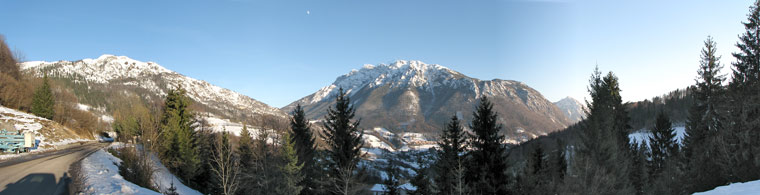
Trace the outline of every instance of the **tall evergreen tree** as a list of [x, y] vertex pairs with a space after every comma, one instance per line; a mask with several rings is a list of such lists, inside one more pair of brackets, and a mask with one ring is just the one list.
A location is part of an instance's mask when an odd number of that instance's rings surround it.
[[31, 111], [34, 114], [40, 117], [52, 120], [54, 115], [54, 106], [55, 102], [49, 82], [47, 74], [43, 75], [43, 82], [41, 86], [37, 88], [34, 94], [32, 102]]
[[240, 134], [240, 139], [238, 145], [237, 152], [239, 157], [241, 173], [239, 177], [240, 181], [240, 189], [238, 190], [238, 194], [249, 194], [253, 193], [252, 188], [255, 184], [251, 178], [256, 176], [254, 164], [254, 141], [250, 132], [245, 123]]
[[256, 137], [255, 141], [254, 156], [254, 162], [253, 164], [254, 170], [251, 177], [249, 177], [251, 181], [249, 181], [255, 185], [246, 187], [246, 188], [250, 188], [251, 194], [273, 194], [278, 186], [277, 180], [280, 175], [278, 159], [271, 145], [267, 143], [270, 138], [269, 131], [260, 131]]
[[716, 163], [718, 155], [716, 149], [718, 131], [723, 126], [720, 108], [723, 101], [725, 92], [722, 83], [725, 79], [719, 72], [722, 66], [719, 62], [719, 58], [716, 54], [716, 44], [709, 36], [704, 43], [704, 47], [701, 53], [700, 67], [697, 71], [698, 75], [693, 93], [694, 105], [690, 108], [685, 130], [686, 134], [683, 141], [683, 159], [680, 167], [686, 170], [685, 179], [689, 180], [687, 188], [689, 192], [694, 192], [707, 190], [726, 183], [725, 171]]
[[213, 154], [216, 149], [217, 134], [213, 133], [210, 126], [207, 121], [203, 119], [199, 121], [199, 128], [195, 135], [198, 151], [199, 167], [189, 186], [194, 189], [196, 189], [205, 194], [221, 194], [215, 186], [214, 175], [212, 169], [212, 164]]
[[253, 159], [254, 141], [250, 132], [248, 129], [246, 124], [244, 124], [240, 134], [240, 139], [238, 143], [237, 151], [240, 161], [241, 169], [246, 170], [251, 169], [253, 165], [252, 166]]
[[750, 12], [748, 15], [748, 21], [743, 23], [745, 28], [745, 32], [739, 36], [740, 41], [736, 45], [740, 51], [731, 54], [736, 58], [736, 62], [732, 63], [733, 67], [733, 76], [731, 82], [729, 83], [730, 105], [731, 120], [729, 130], [724, 137], [729, 139], [723, 142], [733, 143], [733, 147], [726, 149], [731, 152], [729, 156], [727, 167], [731, 167], [731, 181], [736, 182], [740, 182], [760, 179], [760, 1], [756, 1], [750, 8]]
[[635, 141], [631, 146], [634, 153], [631, 164], [629, 177], [632, 184], [634, 190], [634, 194], [640, 195], [645, 193], [645, 188], [647, 183], [646, 170], [646, 156], [648, 148], [646, 143], [639, 143]]
[[315, 165], [314, 158], [316, 149], [315, 140], [312, 133], [310, 124], [300, 104], [291, 112], [292, 117], [290, 122], [290, 126], [293, 133], [291, 141], [296, 149], [298, 157], [298, 163], [304, 167], [301, 170], [301, 175], [304, 176], [303, 180], [298, 184], [303, 187], [301, 194], [315, 194], [320, 187], [316, 181], [320, 176], [320, 168]]
[[486, 96], [482, 96], [476, 111], [472, 114], [474, 115], [472, 123], [470, 127], [473, 130], [474, 134], [471, 140], [472, 151], [469, 153], [470, 159], [466, 177], [470, 187], [474, 194], [510, 194], [507, 188], [508, 180], [506, 173], [507, 163], [506, 165], [505, 154], [506, 149], [503, 144], [504, 136], [498, 134], [502, 126], [497, 121], [497, 114], [493, 110], [493, 105]]
[[284, 133], [282, 140], [283, 143], [280, 149], [280, 155], [283, 161], [283, 163], [280, 168], [281, 174], [279, 181], [277, 183], [281, 186], [276, 189], [277, 194], [288, 195], [293, 195], [301, 193], [303, 186], [299, 185], [299, 184], [303, 178], [301, 174], [301, 170], [304, 166], [303, 164], [299, 164], [299, 161], [295, 146], [296, 145], [290, 141], [292, 141], [291, 137], [289, 133]]
[[627, 139], [629, 129], [627, 112], [622, 104], [618, 79], [611, 71], [603, 78], [601, 72], [596, 68], [590, 80], [589, 91], [592, 101], [587, 103], [589, 109], [586, 120], [581, 123], [581, 130], [577, 132], [580, 140], [577, 146], [577, 152], [574, 156], [572, 165], [574, 176], [570, 181], [570, 190], [576, 193], [593, 194], [628, 193], [634, 193], [629, 180], [630, 169], [633, 153]]
[[648, 165], [650, 180], [652, 181], [662, 173], [667, 166], [666, 165], [676, 153], [678, 148], [677, 144], [674, 139], [676, 134], [671, 122], [667, 115], [661, 110], [657, 117], [655, 127], [651, 130], [652, 135], [649, 139], [650, 147], [650, 152], [647, 153], [647, 157], [650, 159]]
[[355, 184], [355, 171], [360, 158], [360, 150], [363, 144], [362, 140], [363, 132], [358, 129], [361, 120], [351, 121], [355, 115], [355, 109], [350, 103], [350, 99], [347, 97], [342, 88], [340, 88], [336, 97], [336, 102], [335, 107], [328, 108], [324, 126], [325, 130], [323, 137], [327, 143], [330, 163], [330, 172], [335, 194], [352, 194], [356, 189]]
[[434, 179], [435, 183], [438, 188], [437, 191], [441, 194], [447, 195], [455, 193], [458, 180], [463, 178], [457, 178], [457, 172], [459, 167], [462, 167], [463, 159], [461, 155], [465, 152], [466, 136], [458, 118], [454, 114], [441, 135], [441, 139], [438, 143], [440, 150], [437, 151], [437, 161], [435, 164], [435, 169], [437, 173], [436, 177]]
[[161, 134], [163, 146], [162, 159], [167, 168], [181, 178], [184, 182], [188, 183], [190, 179], [194, 177], [200, 165], [198, 150], [195, 137], [195, 120], [192, 111], [188, 108], [190, 104], [190, 100], [185, 95], [185, 91], [180, 88], [178, 89], [169, 90], [165, 101], [164, 110], [164, 114], [161, 121]]

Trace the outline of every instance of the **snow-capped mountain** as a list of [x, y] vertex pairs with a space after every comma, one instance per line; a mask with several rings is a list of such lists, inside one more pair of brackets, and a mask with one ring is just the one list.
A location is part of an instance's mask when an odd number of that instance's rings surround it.
[[585, 106], [577, 100], [573, 98], [568, 96], [568, 97], [564, 98], [559, 101], [553, 103], [565, 114], [565, 115], [570, 121], [571, 122], [575, 123], [580, 121], [584, 118], [585, 118], [587, 108]]
[[321, 120], [329, 106], [334, 105], [334, 99], [339, 88], [344, 88], [356, 109], [356, 116], [362, 120], [361, 125], [365, 128], [381, 127], [403, 131], [437, 134], [454, 114], [469, 122], [479, 98], [484, 95], [490, 98], [507, 135], [512, 138], [521, 137], [533, 137], [566, 127], [570, 122], [554, 104], [544, 98], [539, 92], [520, 82], [508, 80], [481, 80], [472, 78], [440, 65], [428, 64], [418, 61], [405, 61], [401, 60], [389, 64], [365, 65], [361, 70], [354, 70], [337, 78], [332, 84], [321, 89], [282, 108], [283, 111], [289, 112], [298, 104], [302, 105], [308, 117]]
[[84, 59], [76, 61], [68, 61], [46, 62], [39, 61], [25, 62], [20, 65], [21, 69], [41, 77], [45, 72], [49, 77], [66, 80], [68, 85], [73, 88], [87, 88], [85, 95], [77, 94], [77, 96], [84, 96], [88, 104], [98, 107], [107, 107], [109, 95], [124, 93], [134, 93], [144, 98], [158, 100], [165, 96], [169, 89], [180, 87], [187, 91], [187, 95], [205, 111], [224, 118], [232, 119], [248, 118], [254, 116], [265, 116], [286, 117], [287, 114], [254, 99], [228, 89], [213, 85], [205, 81], [194, 79], [167, 69], [154, 62], [144, 62], [132, 59], [125, 56], [103, 55], [95, 59]]

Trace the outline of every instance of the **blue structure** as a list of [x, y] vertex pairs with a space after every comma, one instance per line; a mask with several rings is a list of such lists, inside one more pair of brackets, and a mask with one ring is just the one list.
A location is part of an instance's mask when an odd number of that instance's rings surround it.
[[[22, 152], [27, 150], [32, 147], [24, 147], [27, 145], [37, 145], [34, 143], [25, 143], [25, 136], [18, 131], [8, 131], [3, 128], [0, 132], [0, 151], [6, 152], [13, 152], [17, 153]], [[30, 139], [33, 140], [35, 139]]]

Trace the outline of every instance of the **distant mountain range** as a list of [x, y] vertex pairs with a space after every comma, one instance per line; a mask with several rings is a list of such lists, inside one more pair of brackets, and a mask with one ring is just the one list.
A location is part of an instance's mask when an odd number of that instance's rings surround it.
[[[133, 94], [139, 96], [145, 101], [162, 101], [168, 90], [179, 87], [185, 89], [189, 98], [195, 102], [194, 106], [206, 115], [241, 122], [250, 119], [272, 118], [277, 119], [285, 119], [288, 115], [278, 109], [236, 92], [213, 85], [205, 81], [194, 79], [167, 69], [154, 62], [144, 62], [131, 59], [125, 56], [103, 55], [95, 59], [84, 59], [76, 61], [67, 61], [47, 62], [37, 61], [25, 62], [20, 65], [23, 71], [39, 76], [46, 74], [51, 78], [61, 80], [69, 90], [73, 90], [81, 102], [95, 108], [103, 108], [100, 110], [111, 110], [114, 104], [113, 100], [118, 96]], [[248, 124], [263, 126], [263, 121], [249, 120]]]
[[496, 79], [492, 80], [482, 80], [468, 76], [437, 64], [428, 64], [418, 61], [406, 61], [400, 60], [390, 64], [366, 65], [361, 70], [354, 70], [339, 77], [331, 84], [282, 108], [286, 112], [291, 110], [298, 104], [302, 105], [308, 117], [315, 120], [321, 120], [330, 106], [334, 105], [334, 99], [339, 88], [344, 88], [356, 109], [356, 116], [361, 119], [362, 128], [367, 129], [381, 127], [397, 132], [417, 132], [432, 136], [441, 131], [447, 121], [454, 115], [468, 122], [472, 119], [472, 114], [481, 96], [487, 96], [494, 104], [494, 109], [499, 115], [499, 122], [504, 125], [503, 133], [508, 136], [510, 142], [520, 142], [561, 129], [573, 123], [560, 108], [546, 99], [536, 90], [518, 81]]
[[499, 122], [504, 125], [503, 134], [507, 135], [510, 143], [517, 143], [564, 128], [578, 120], [578, 107], [566, 100], [554, 104], [547, 100], [536, 90], [518, 81], [504, 80], [482, 80], [470, 77], [440, 65], [428, 64], [418, 61], [397, 61], [390, 64], [366, 65], [359, 70], [354, 70], [337, 78], [333, 83], [280, 109], [272, 107], [242, 94], [195, 79], [167, 69], [154, 62], [143, 62], [123, 56], [103, 55], [95, 59], [49, 62], [35, 61], [21, 63], [22, 71], [38, 76], [45, 74], [62, 82], [68, 90], [72, 90], [82, 104], [100, 112], [108, 119], [116, 97], [128, 94], [137, 95], [145, 101], [161, 101], [169, 89], [180, 87], [186, 90], [188, 95], [195, 103], [195, 107], [215, 125], [238, 134], [243, 122], [253, 126], [278, 129], [286, 129], [283, 125], [271, 125], [272, 121], [286, 121], [291, 110], [297, 104], [302, 104], [309, 118], [317, 121], [322, 120], [327, 108], [333, 105], [338, 88], [344, 87], [357, 111], [357, 118], [361, 119], [362, 129], [384, 128], [394, 133], [420, 133], [426, 137], [421, 139], [433, 140], [451, 116], [456, 115], [468, 123], [480, 96], [488, 96], [494, 104], [494, 109], [499, 115]]

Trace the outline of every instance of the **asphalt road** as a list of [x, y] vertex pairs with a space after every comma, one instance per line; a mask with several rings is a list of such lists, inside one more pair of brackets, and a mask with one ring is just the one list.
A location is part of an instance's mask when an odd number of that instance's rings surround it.
[[93, 152], [107, 145], [107, 144], [90, 143], [88, 144], [74, 146], [53, 152], [25, 156], [21, 158], [0, 163], [0, 195], [21, 195], [28, 194], [43, 195], [52, 194], [56, 195], [63, 194], [68, 194], [68, 185], [71, 180], [68, 172], [71, 165], [87, 156]]

